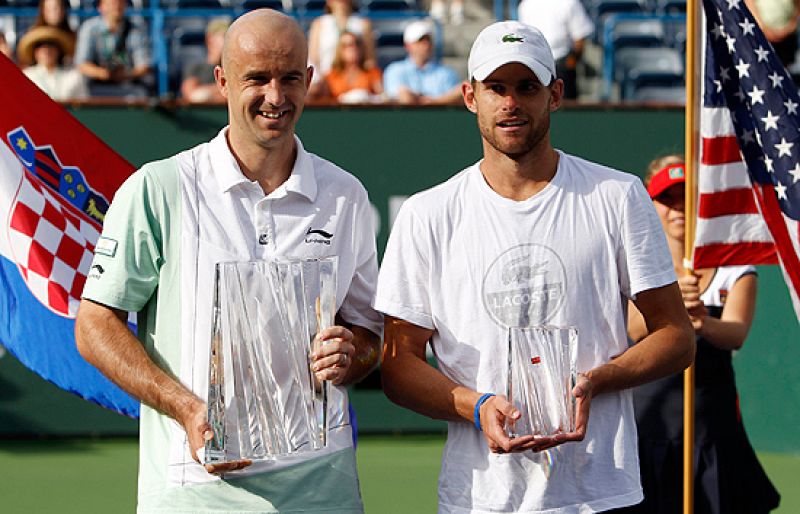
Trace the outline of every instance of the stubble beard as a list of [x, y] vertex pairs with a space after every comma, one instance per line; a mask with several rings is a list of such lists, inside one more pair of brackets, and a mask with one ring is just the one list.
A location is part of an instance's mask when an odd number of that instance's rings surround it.
[[534, 151], [542, 143], [549, 131], [550, 123], [549, 116], [545, 116], [539, 124], [535, 125], [531, 125], [531, 130], [524, 141], [517, 143], [504, 143], [495, 137], [494, 130], [495, 126], [493, 120], [490, 126], [482, 124], [480, 131], [484, 140], [493, 148], [497, 151], [514, 160], [519, 160]]

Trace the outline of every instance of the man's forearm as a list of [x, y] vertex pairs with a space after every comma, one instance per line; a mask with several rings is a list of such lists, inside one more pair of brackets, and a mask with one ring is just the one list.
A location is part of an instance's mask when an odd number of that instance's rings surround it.
[[193, 412], [204, 407], [204, 402], [172, 376], [156, 365], [127, 327], [124, 314], [83, 299], [76, 321], [75, 333], [78, 350], [85, 359], [121, 388], [144, 403], [164, 413], [182, 423], [185, 418]]
[[656, 330], [620, 355], [609, 362], [591, 370], [585, 374], [592, 383], [594, 394], [619, 390], [637, 386], [681, 371], [692, 363], [695, 351], [694, 334], [691, 328], [667, 326]]
[[379, 351], [380, 347], [380, 337], [367, 329], [359, 326], [351, 326], [349, 328], [353, 334], [352, 344], [354, 345], [355, 349], [350, 366], [343, 384], [350, 385], [359, 382], [374, 370], [378, 362]]
[[384, 392], [390, 400], [399, 405], [431, 418], [452, 421], [471, 421], [473, 417], [473, 409], [481, 393], [455, 383], [423, 360], [411, 354], [404, 354], [393, 358], [389, 365], [385, 357], [381, 369]]

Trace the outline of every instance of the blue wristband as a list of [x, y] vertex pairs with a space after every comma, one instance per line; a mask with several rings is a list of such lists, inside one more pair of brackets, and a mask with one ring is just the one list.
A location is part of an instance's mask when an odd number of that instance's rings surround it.
[[493, 393], [485, 393], [478, 399], [475, 405], [473, 415], [475, 427], [481, 432], [482, 430], [480, 419], [480, 408], [487, 400], [496, 395]]

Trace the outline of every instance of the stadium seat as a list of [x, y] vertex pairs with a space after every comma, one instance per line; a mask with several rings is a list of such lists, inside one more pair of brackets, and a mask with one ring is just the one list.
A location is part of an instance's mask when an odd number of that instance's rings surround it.
[[414, 11], [419, 9], [415, 0], [362, 0], [359, 10], [364, 13], [375, 12], [377, 11], [382, 12], [401, 12]]
[[644, 0], [595, 0], [591, 5], [588, 12], [601, 27], [604, 17], [614, 14], [621, 13], [642, 13], [646, 11], [646, 4]]
[[325, 7], [326, 0], [293, 0], [293, 10], [304, 16], [309, 16], [322, 13]]
[[162, 6], [167, 9], [173, 11], [178, 11], [184, 9], [220, 9], [223, 7], [219, 0], [162, 0]]
[[207, 51], [205, 45], [205, 31], [204, 27], [179, 27], [175, 29], [170, 42], [169, 53], [169, 74], [170, 90], [179, 93], [184, 67], [188, 63], [206, 60]]
[[629, 47], [621, 49], [615, 56], [615, 69], [617, 81], [620, 85], [622, 99], [630, 99], [636, 90], [646, 86], [671, 87], [682, 86], [684, 82], [684, 64], [681, 54], [674, 49], [666, 47], [642, 48]]
[[281, 0], [245, 0], [240, 3], [242, 9], [246, 11], [262, 8], [267, 8], [282, 11], [286, 11], [291, 9], [291, 4], [288, 5], [289, 9], [285, 6]]
[[38, 0], [7, 0], [7, 4], [11, 7], [22, 8], [36, 8], [38, 5]]
[[655, 11], [659, 14], [675, 14], [686, 13], [687, 9], [687, 0], [656, 0]]
[[684, 70], [682, 55], [675, 49], [668, 47], [659, 47], [645, 48], [630, 47], [621, 49], [614, 55], [615, 81], [620, 82], [626, 79], [633, 73], [658, 72], [682, 75]]
[[376, 58], [378, 66], [383, 69], [392, 62], [404, 59], [406, 55], [405, 47], [403, 41], [403, 33], [407, 25], [418, 18], [410, 17], [392, 18], [377, 18], [372, 20], [374, 37], [376, 42]]
[[644, 20], [638, 19], [632, 19], [628, 20], [624, 19], [615, 22], [611, 35], [612, 50], [615, 52], [622, 48], [631, 46], [640, 47], [666, 46], [664, 25], [658, 18]]
[[646, 85], [634, 89], [630, 97], [631, 101], [651, 102], [670, 103], [685, 104], [685, 85], [662, 86], [654, 85]]

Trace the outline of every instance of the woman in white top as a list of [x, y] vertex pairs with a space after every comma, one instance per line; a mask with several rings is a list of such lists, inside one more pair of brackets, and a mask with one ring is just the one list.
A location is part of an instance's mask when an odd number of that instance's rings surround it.
[[52, 98], [59, 101], [78, 99], [88, 98], [88, 89], [84, 78], [76, 68], [63, 66], [65, 56], [73, 54], [74, 48], [74, 39], [67, 33], [59, 28], [47, 26], [40, 26], [33, 28], [24, 35], [19, 42], [17, 50], [19, 61], [22, 66], [31, 65], [23, 69], [27, 77]]
[[326, 0], [325, 14], [317, 18], [312, 22], [309, 33], [309, 61], [314, 67], [315, 82], [319, 81], [330, 71], [341, 33], [348, 32], [361, 37], [365, 44], [366, 60], [365, 64], [368, 69], [376, 66], [375, 53], [375, 44], [371, 22], [366, 18], [353, 14], [354, 10], [353, 0]]

